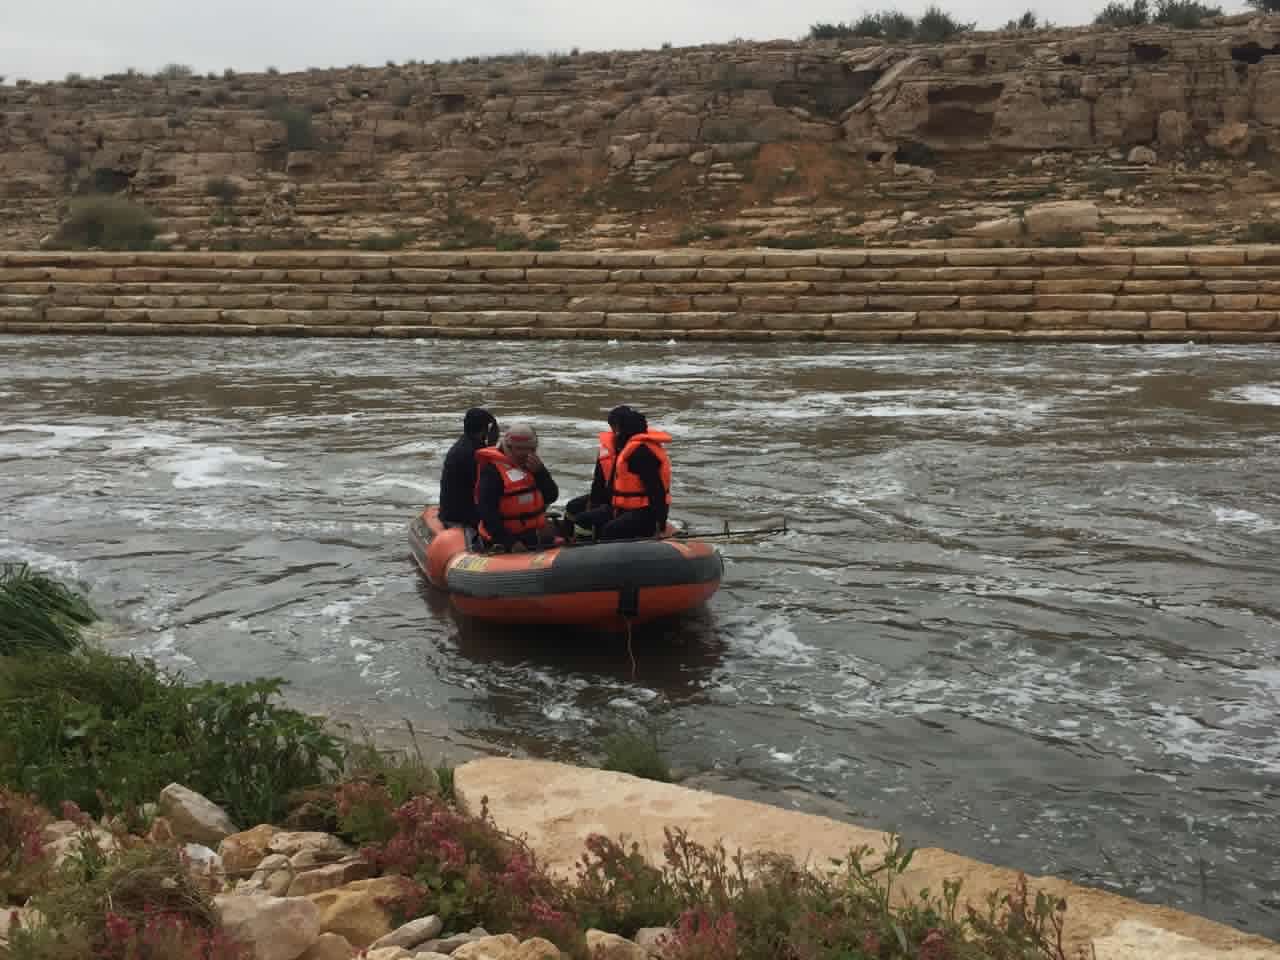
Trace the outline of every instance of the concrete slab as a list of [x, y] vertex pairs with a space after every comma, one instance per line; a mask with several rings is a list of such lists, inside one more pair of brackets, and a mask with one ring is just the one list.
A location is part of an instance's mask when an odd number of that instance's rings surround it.
[[[665, 826], [679, 826], [704, 845], [723, 842], [729, 851], [774, 851], [811, 864], [824, 864], [860, 845], [883, 851], [889, 835], [839, 821], [675, 785], [663, 784], [622, 774], [543, 761], [483, 757], [456, 768], [454, 784], [460, 802], [474, 813], [485, 797], [496, 823], [504, 830], [524, 837], [550, 868], [569, 876], [588, 836], [594, 833], [635, 840], [652, 860], [660, 859]], [[1280, 960], [1280, 944], [1178, 910], [1145, 904], [1054, 878], [1028, 876], [1030, 887], [1067, 900], [1066, 945], [1068, 956], [1082, 955], [1100, 960], [1133, 960], [1150, 957], [1165, 960]], [[941, 891], [945, 878], [962, 880], [962, 898], [981, 906], [991, 891], [1012, 889], [1018, 873], [934, 848], [918, 850], [900, 889]]]

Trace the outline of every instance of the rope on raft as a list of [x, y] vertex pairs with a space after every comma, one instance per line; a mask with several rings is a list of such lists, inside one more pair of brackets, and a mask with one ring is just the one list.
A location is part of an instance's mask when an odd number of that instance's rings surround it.
[[632, 645], [632, 626], [631, 619], [628, 617], [624, 619], [628, 655], [630, 660], [631, 668], [631, 678], [633, 682], [637, 679], [637, 666]]

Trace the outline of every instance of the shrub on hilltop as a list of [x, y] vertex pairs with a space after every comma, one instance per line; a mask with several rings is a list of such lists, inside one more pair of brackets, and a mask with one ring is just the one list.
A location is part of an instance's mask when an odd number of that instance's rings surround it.
[[815, 23], [810, 28], [808, 36], [814, 40], [842, 40], [854, 38], [877, 39], [892, 42], [942, 43], [973, 30], [976, 24], [959, 21], [949, 13], [932, 4], [919, 19], [897, 10], [885, 10], [872, 14], [865, 14], [850, 23]]
[[1185, 29], [1197, 27], [1206, 18], [1221, 16], [1223, 12], [1221, 6], [1202, 3], [1197, 0], [1156, 0], [1154, 11], [1147, 0], [1112, 0], [1095, 16], [1094, 23], [1098, 25], [1117, 27], [1134, 27], [1153, 23]]

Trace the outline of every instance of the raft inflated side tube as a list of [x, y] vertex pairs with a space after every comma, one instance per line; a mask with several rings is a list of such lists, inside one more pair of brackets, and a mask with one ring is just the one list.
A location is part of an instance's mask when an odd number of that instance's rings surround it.
[[447, 587], [447, 566], [450, 559], [466, 549], [466, 538], [463, 528], [442, 528], [439, 532], [432, 535], [425, 553], [426, 564], [423, 569], [432, 585], [443, 589]]
[[719, 588], [724, 561], [714, 547], [703, 542], [668, 539], [631, 540], [556, 547], [513, 554], [485, 554], [467, 550], [461, 529], [445, 529], [431, 507], [410, 524], [410, 547], [415, 560], [433, 585], [449, 591], [455, 608], [471, 617], [505, 623], [555, 624], [620, 630], [627, 622], [638, 623], [682, 613], [705, 602]]

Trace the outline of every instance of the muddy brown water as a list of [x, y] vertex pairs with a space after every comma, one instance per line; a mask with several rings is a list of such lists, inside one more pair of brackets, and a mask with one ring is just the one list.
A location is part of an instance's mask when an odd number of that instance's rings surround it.
[[[296, 699], [369, 728], [409, 721], [436, 741], [466, 749], [592, 759], [605, 732], [636, 724], [658, 729], [673, 762], [717, 789], [904, 831], [909, 840], [1184, 908], [1264, 934], [1280, 935], [1280, 491], [1280, 381], [1274, 348], [1186, 346], [706, 346], [651, 344], [2, 337], [0, 345], [0, 556], [81, 580], [115, 626], [108, 642], [203, 678], [286, 677]], [[725, 547], [726, 582], [706, 611], [635, 637], [635, 674], [622, 639], [460, 624], [422, 583], [407, 558], [406, 521], [436, 493], [437, 469], [465, 406], [488, 403], [500, 417], [530, 417], [566, 498], [586, 489], [603, 411], [625, 400], [675, 436], [676, 516], [700, 530], [768, 525], [785, 514], [791, 533]]]

